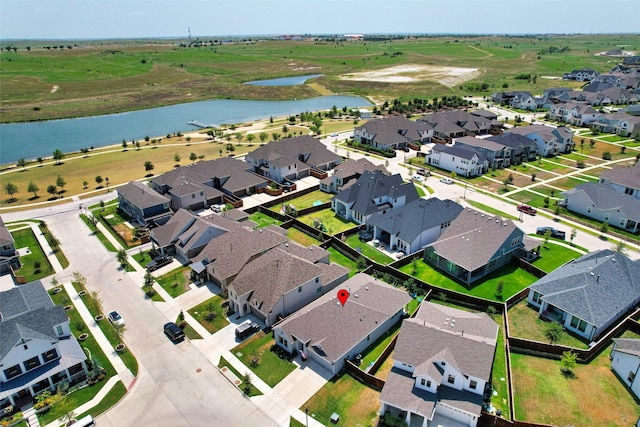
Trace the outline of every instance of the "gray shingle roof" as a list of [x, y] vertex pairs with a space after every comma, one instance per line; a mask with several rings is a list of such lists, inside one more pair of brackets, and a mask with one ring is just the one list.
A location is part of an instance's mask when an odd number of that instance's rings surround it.
[[179, 209], [167, 223], [153, 229], [151, 233], [154, 240], [159, 246], [164, 247], [175, 244], [181, 244], [185, 252], [189, 250], [191, 244], [195, 244], [204, 234], [208, 233], [212, 239], [230, 230], [245, 226], [244, 225], [219, 215], [212, 215], [205, 217], [200, 217], [184, 209]]
[[453, 220], [458, 216], [463, 209], [462, 206], [450, 200], [443, 200], [433, 197], [428, 199], [418, 199], [398, 208], [373, 214], [367, 221], [368, 225], [375, 226], [394, 235], [407, 242], [412, 242], [424, 231]]
[[574, 194], [580, 192], [584, 192], [587, 196], [597, 208], [606, 211], [618, 210], [627, 218], [640, 223], [640, 201], [629, 195], [622, 194], [613, 189], [609, 183], [593, 183], [589, 182], [562, 193], [569, 198]]
[[640, 162], [636, 162], [635, 165], [623, 167], [617, 166], [609, 170], [606, 170], [601, 173], [600, 177], [617, 184], [633, 188], [640, 188]]
[[[331, 163], [338, 163], [342, 161], [342, 157], [327, 149], [318, 139], [308, 135], [303, 135], [297, 137], [281, 139], [259, 147], [247, 155], [247, 159], [261, 160], [279, 166], [286, 166], [294, 163], [307, 165], [307, 167], [317, 167]], [[299, 166], [297, 170], [304, 170], [304, 167]]]
[[402, 116], [389, 116], [383, 118], [372, 120], [356, 129], [363, 129], [369, 134], [373, 135], [372, 140], [377, 143], [384, 145], [403, 144], [416, 141], [420, 141], [424, 139], [427, 132], [433, 127], [425, 123], [420, 123], [409, 120]]
[[333, 176], [339, 177], [344, 179], [350, 177], [358, 175], [362, 175], [366, 171], [379, 170], [387, 174], [387, 169], [382, 165], [375, 165], [369, 160], [365, 158], [355, 160], [353, 159], [348, 159], [339, 165], [334, 168]]
[[130, 202], [139, 208], [143, 209], [160, 205], [165, 203], [169, 203], [169, 198], [160, 194], [143, 183], [136, 181], [131, 181], [124, 185], [117, 188], [117, 192]]
[[438, 394], [439, 402], [470, 413], [480, 414], [483, 402], [483, 396], [475, 393], [455, 389], [451, 387], [442, 387], [438, 389]]
[[309, 349], [329, 361], [336, 361], [369, 335], [379, 328], [381, 324], [400, 311], [412, 299], [407, 293], [391, 286], [363, 273], [359, 273], [343, 283], [340, 287], [349, 291], [351, 295], [343, 307], [337, 299], [337, 290], [326, 294], [290, 316], [277, 325], [289, 336], [293, 336], [305, 342], [310, 341]]
[[405, 410], [422, 415], [430, 420], [436, 403], [436, 394], [414, 387], [415, 381], [411, 374], [401, 369], [393, 367], [389, 374], [380, 395], [380, 400], [393, 406]]
[[14, 244], [14, 240], [11, 234], [5, 225], [1, 217], [0, 218], [0, 245]]
[[37, 308], [50, 308], [54, 305], [44, 287], [40, 281], [34, 281], [29, 283], [15, 287], [0, 293], [0, 319], [5, 320], [15, 317]]
[[487, 314], [482, 312], [476, 313], [460, 310], [439, 304], [424, 301], [416, 314], [415, 318], [423, 321], [427, 324], [453, 333], [463, 333], [465, 338], [482, 341], [489, 343], [495, 343], [497, 338], [498, 328], [498, 324], [490, 318]]
[[486, 157], [474, 148], [464, 145], [456, 145], [452, 146], [439, 144], [436, 144], [433, 149], [433, 151], [439, 152], [450, 155], [465, 159], [470, 160], [474, 157], [474, 155], [478, 156], [478, 162], [482, 163], [482, 162], [486, 161]]
[[492, 259], [500, 255], [498, 251], [506, 241], [518, 237], [522, 238], [524, 234], [511, 220], [481, 213], [470, 208], [461, 212], [458, 216], [443, 233], [438, 240], [431, 245], [440, 256], [468, 270], [473, 271], [485, 265]]
[[615, 344], [615, 350], [624, 353], [634, 355], [640, 357], [640, 339], [624, 338], [614, 338], [613, 340]]
[[492, 136], [487, 138], [487, 139], [514, 149], [520, 146], [530, 146], [535, 145], [535, 142], [521, 135], [513, 133], [503, 133], [503, 134]]
[[602, 250], [589, 253], [560, 267], [532, 284], [530, 288], [542, 295], [542, 300], [599, 328], [615, 317], [619, 315], [640, 298], [640, 262], [631, 260], [625, 256], [609, 250]]

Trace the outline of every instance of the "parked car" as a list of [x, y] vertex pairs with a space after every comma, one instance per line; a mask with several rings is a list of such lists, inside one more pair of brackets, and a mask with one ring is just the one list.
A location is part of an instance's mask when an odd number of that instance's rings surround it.
[[426, 176], [430, 176], [430, 171], [428, 171], [424, 169], [418, 169], [417, 172], [418, 175]]
[[409, 152], [411, 150], [408, 147], [404, 146], [405, 147], [401, 147], [400, 150], [405, 152]]
[[213, 204], [215, 205], [211, 205], [210, 207], [213, 212], [218, 213], [222, 212], [224, 209], [224, 205], [220, 204]]
[[453, 182], [452, 179], [448, 178], [443, 178], [439, 180], [441, 181], [439, 182], [450, 185], [454, 183]]
[[337, 137], [338, 135], [338, 133], [336, 132], [334, 132], [329, 135], [332, 137]]
[[150, 262], [146, 264], [146, 267], [147, 271], [151, 272], [171, 263], [173, 258], [169, 255], [164, 255], [166, 256], [160, 256], [156, 257]]
[[178, 325], [173, 322], [169, 322], [164, 325], [163, 330], [164, 328], [164, 333], [173, 341], [178, 341], [184, 339], [185, 335], [183, 331]]
[[536, 230], [536, 234], [541, 235], [545, 235], [548, 229], [551, 233], [550, 236], [558, 239], [565, 240], [566, 234], [564, 231], [556, 230], [555, 228], [546, 226], [547, 227], [538, 227]]
[[125, 325], [125, 323], [124, 319], [117, 311], [113, 310], [108, 313], [108, 319], [111, 324], [115, 327], [121, 327]]
[[517, 210], [521, 212], [525, 213], [529, 215], [535, 216], [537, 214], [537, 210], [533, 208], [530, 206], [522, 204], [517, 206]]
[[422, 182], [422, 176], [415, 174], [412, 178], [412, 180], [418, 182]]
[[236, 328], [235, 333], [237, 339], [242, 340], [248, 337], [261, 329], [259, 324], [251, 320], [247, 320], [241, 324]]

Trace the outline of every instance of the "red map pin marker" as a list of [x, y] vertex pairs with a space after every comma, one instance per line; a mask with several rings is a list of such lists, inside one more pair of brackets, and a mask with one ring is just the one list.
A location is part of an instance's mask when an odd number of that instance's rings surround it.
[[338, 298], [342, 305], [343, 307], [349, 296], [349, 292], [343, 289], [342, 289], [338, 291]]

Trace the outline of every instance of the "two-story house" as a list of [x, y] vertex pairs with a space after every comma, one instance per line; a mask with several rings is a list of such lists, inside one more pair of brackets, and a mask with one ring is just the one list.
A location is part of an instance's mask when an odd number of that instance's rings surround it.
[[118, 208], [130, 216], [130, 223], [143, 226], [156, 225], [161, 225], [168, 221], [171, 217], [173, 213], [170, 207], [170, 198], [159, 193], [143, 183], [136, 181], [132, 181], [117, 188], [118, 202]]
[[481, 213], [472, 209], [467, 209], [462, 211], [450, 225], [435, 242], [425, 248], [424, 255], [425, 262], [463, 282], [468, 285], [507, 264], [515, 257], [522, 257], [529, 259], [536, 256], [540, 241], [530, 238], [510, 220]]
[[588, 126], [600, 118], [601, 114], [588, 104], [580, 103], [581, 104], [573, 103], [563, 103], [559, 104], [554, 104], [550, 109], [548, 116], [553, 119], [561, 121], [578, 126]]
[[401, 207], [387, 211], [387, 210], [373, 214], [367, 221], [367, 227], [372, 230], [372, 236], [393, 251], [401, 251], [406, 254], [410, 254], [420, 250], [425, 246], [437, 240], [459, 214], [463, 210], [462, 206], [450, 200], [441, 200], [435, 197], [427, 199], [417, 199]]
[[359, 224], [364, 224], [371, 215], [377, 212], [397, 208], [419, 198], [418, 193], [413, 183], [405, 183], [400, 175], [387, 175], [377, 169], [373, 171], [365, 171], [356, 182], [333, 197], [331, 201], [331, 208], [337, 215], [347, 220], [353, 221]]
[[496, 169], [510, 166], [512, 157], [511, 148], [502, 144], [496, 142], [489, 138], [478, 138], [470, 136], [463, 137], [454, 139], [454, 146], [464, 146], [472, 148], [484, 156], [487, 160], [489, 168]]
[[63, 307], [54, 305], [49, 295], [39, 280], [0, 292], [0, 408], [8, 406], [21, 406], [33, 400], [34, 396], [45, 390], [54, 391], [61, 381], [74, 384], [85, 379], [87, 368], [85, 362], [87, 357], [71, 332], [68, 318]]
[[594, 79], [594, 78], [598, 76], [598, 72], [592, 69], [588, 68], [583, 68], [581, 69], [575, 69], [569, 73], [565, 73], [562, 78], [564, 80], [581, 81], [590, 81]]
[[490, 381], [499, 325], [484, 313], [472, 313], [425, 301], [413, 318], [404, 320], [401, 327], [393, 354], [393, 366], [386, 380], [380, 395], [381, 406], [379, 415], [389, 414], [393, 417], [401, 417], [407, 425], [423, 427], [438, 426], [476, 426], [481, 412], [485, 387]]
[[465, 111], [458, 110], [454, 111], [449, 111], [432, 113], [418, 119], [417, 123], [426, 123], [433, 127], [434, 136], [442, 140], [449, 141], [454, 138], [458, 138], [467, 135], [471, 136], [478, 135], [484, 135], [490, 133], [498, 133], [503, 125], [497, 121], [497, 117], [492, 113], [485, 110], [476, 110], [470, 113]]
[[330, 170], [342, 162], [342, 157], [327, 149], [318, 139], [308, 135], [294, 137], [275, 141], [259, 147], [246, 155], [245, 160], [253, 172], [282, 184], [289, 180], [294, 180], [309, 176], [312, 169], [323, 171]]
[[353, 183], [366, 171], [379, 170], [387, 175], [389, 173], [384, 165], [376, 165], [366, 158], [356, 159], [348, 159], [343, 162], [334, 168], [330, 176], [325, 178], [320, 181], [320, 190], [329, 193], [337, 193], [346, 188]]
[[9, 230], [5, 225], [1, 217], [0, 218], [0, 275], [11, 273], [11, 268], [16, 269], [20, 268], [19, 256], [16, 251], [15, 245], [15, 241]]
[[554, 127], [538, 124], [528, 126], [511, 128], [506, 132], [522, 135], [536, 142], [537, 146], [537, 151], [539, 155], [549, 157], [562, 153], [570, 153], [576, 144], [573, 140], [573, 131], [566, 127]]
[[509, 148], [509, 150], [504, 152], [510, 154], [510, 159], [509, 164], [518, 165], [524, 162], [537, 159], [537, 143], [534, 141], [521, 135], [510, 133], [503, 133], [498, 135], [493, 135], [485, 139], [492, 141]]
[[487, 172], [489, 165], [487, 158], [474, 148], [464, 145], [453, 145], [435, 144], [431, 150], [425, 157], [425, 164], [437, 167], [445, 171], [454, 172], [460, 176], [469, 177], [475, 177]]
[[373, 120], [358, 127], [354, 130], [354, 141], [362, 144], [366, 144], [382, 150], [393, 150], [402, 148], [413, 142], [424, 143], [429, 142], [433, 136], [433, 130], [431, 126], [409, 120], [403, 116], [390, 116]]
[[640, 200], [640, 162], [636, 162], [632, 165], [622, 166], [615, 166], [611, 169], [605, 170], [600, 174], [599, 183], [609, 183], [614, 190], [621, 194], [629, 195], [636, 199]]
[[322, 262], [329, 259], [329, 253], [318, 246], [306, 248], [294, 242], [289, 242], [284, 247], [280, 246], [247, 263], [228, 287], [229, 301], [231, 308], [241, 317], [251, 313], [264, 322], [267, 327], [271, 327], [278, 320], [286, 317], [333, 289], [348, 278], [349, 270], [337, 264]]

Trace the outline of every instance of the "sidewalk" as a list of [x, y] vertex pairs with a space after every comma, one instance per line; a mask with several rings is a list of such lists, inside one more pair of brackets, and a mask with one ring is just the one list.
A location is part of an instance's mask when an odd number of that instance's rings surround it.
[[51, 247], [38, 226], [38, 224], [30, 221], [26, 221], [15, 224], [18, 225], [24, 225], [16, 229], [23, 229], [29, 227], [31, 228], [33, 233], [38, 241], [49, 262], [56, 273], [62, 272], [64, 270], [54, 253]]

